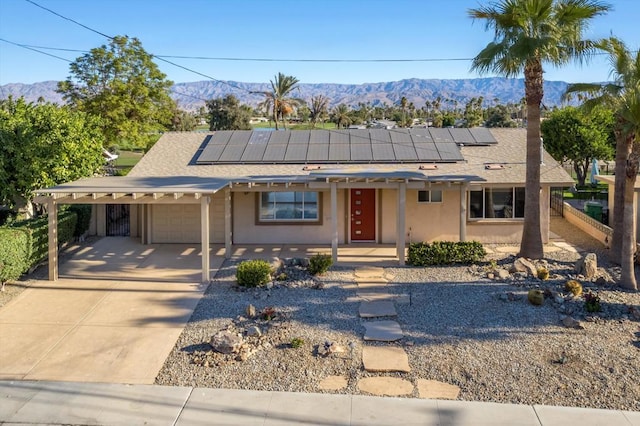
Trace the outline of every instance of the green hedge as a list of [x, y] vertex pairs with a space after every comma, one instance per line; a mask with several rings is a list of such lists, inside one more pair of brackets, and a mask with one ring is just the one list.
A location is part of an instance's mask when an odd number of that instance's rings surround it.
[[481, 243], [475, 241], [461, 242], [437, 241], [432, 243], [416, 243], [410, 244], [408, 254], [408, 263], [415, 266], [440, 265], [444, 265], [456, 263], [461, 263], [466, 264], [476, 262], [482, 259], [486, 253]]
[[28, 253], [27, 249], [28, 245], [28, 235], [23, 229], [0, 228], [0, 281], [4, 286], [4, 283], [10, 280], [15, 280], [19, 278], [21, 274], [29, 268]]
[[237, 268], [236, 277], [238, 285], [245, 287], [256, 287], [266, 285], [271, 279], [272, 267], [266, 260], [248, 260], [240, 263]]
[[[47, 258], [48, 254], [48, 217], [44, 216], [39, 218], [16, 222], [11, 224], [10, 229], [17, 229], [21, 230], [27, 234], [27, 252], [29, 264], [27, 268], [37, 265], [41, 261]], [[72, 240], [76, 231], [77, 216], [75, 212], [67, 210], [61, 211], [58, 215], [58, 244], [61, 245]]]
[[68, 207], [69, 211], [76, 213], [77, 217], [76, 225], [73, 236], [75, 237], [79, 237], [85, 234], [89, 230], [91, 218], [92, 209], [92, 205], [80, 204], [75, 204]]

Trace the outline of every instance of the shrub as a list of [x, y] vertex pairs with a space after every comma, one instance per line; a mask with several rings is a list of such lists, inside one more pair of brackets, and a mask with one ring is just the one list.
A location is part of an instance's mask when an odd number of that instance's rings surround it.
[[[17, 229], [21, 229], [28, 234], [28, 244], [27, 242], [28, 251], [29, 267], [35, 266], [41, 261], [47, 258], [48, 254], [48, 216], [44, 216], [34, 219], [30, 219], [12, 223], [10, 228]], [[72, 240], [76, 229], [77, 216], [75, 212], [65, 210], [58, 213], [58, 244], [61, 245]]]
[[236, 277], [238, 285], [245, 287], [256, 287], [266, 285], [271, 279], [271, 266], [266, 260], [248, 260], [240, 263], [237, 268]]
[[544, 303], [544, 293], [542, 290], [538, 289], [531, 289], [528, 293], [528, 301], [532, 304], [538, 306], [543, 305]]
[[466, 264], [476, 262], [482, 259], [486, 253], [481, 243], [476, 241], [466, 242], [459, 242], [438, 241], [431, 243], [423, 242], [410, 244], [408, 255], [408, 263], [415, 266], [440, 265], [444, 265], [456, 263], [461, 263]]
[[583, 295], [585, 302], [584, 306], [586, 311], [591, 313], [598, 312], [602, 310], [600, 299], [597, 295], [589, 291]]
[[304, 345], [304, 340], [300, 338], [293, 338], [291, 341], [290, 346], [295, 349], [302, 347], [303, 343]]
[[575, 280], [570, 280], [566, 282], [564, 287], [566, 292], [567, 291], [571, 293], [576, 297], [581, 295], [583, 291], [582, 285], [577, 281]]
[[26, 272], [29, 267], [28, 250], [28, 234], [22, 230], [5, 228], [0, 230], [0, 281], [4, 291], [4, 284], [8, 281], [18, 279], [22, 273]]
[[542, 267], [537, 269], [537, 277], [542, 280], [547, 280], [549, 277], [549, 272], [546, 267]]
[[308, 271], [313, 275], [317, 275], [325, 273], [332, 265], [333, 263], [332, 257], [330, 255], [322, 254], [315, 254], [310, 258], [309, 262]]

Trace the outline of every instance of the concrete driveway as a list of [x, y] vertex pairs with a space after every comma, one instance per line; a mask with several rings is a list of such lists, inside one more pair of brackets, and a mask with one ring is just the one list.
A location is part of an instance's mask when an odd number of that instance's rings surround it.
[[[200, 281], [200, 258], [197, 248], [177, 245], [143, 246], [127, 238], [104, 238], [88, 247], [79, 250], [68, 260], [61, 263], [61, 276], [74, 276], [54, 282], [37, 281], [0, 310], [0, 379], [49, 380], [148, 384], [152, 383], [206, 288]], [[222, 256], [214, 256], [212, 260], [212, 275], [222, 262]]]

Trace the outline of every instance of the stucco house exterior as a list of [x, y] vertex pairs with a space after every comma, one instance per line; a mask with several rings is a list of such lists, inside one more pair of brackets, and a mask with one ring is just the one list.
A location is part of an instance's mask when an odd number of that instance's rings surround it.
[[[476, 240], [489, 243], [518, 243], [521, 237], [524, 212], [525, 155], [526, 129], [449, 129], [422, 128], [418, 129], [378, 129], [255, 131], [182, 132], [164, 134], [126, 177], [110, 177], [86, 179], [41, 190], [40, 202], [48, 202], [50, 212], [58, 204], [82, 203], [95, 205], [95, 234], [110, 235], [112, 223], [125, 219], [126, 225], [117, 229], [146, 243], [198, 243], [205, 247], [212, 243], [224, 243], [228, 255], [233, 244], [307, 244], [331, 246], [334, 260], [340, 246], [363, 243], [396, 244], [398, 262], [404, 265], [405, 247], [408, 242], [443, 240]], [[541, 168], [541, 217], [543, 242], [549, 239], [549, 188], [573, 185], [573, 180], [545, 151]], [[56, 245], [50, 246], [50, 279], [57, 279]], [[203, 280], [208, 280], [209, 250], [203, 250]], [[55, 225], [55, 215], [50, 215], [50, 227]]]

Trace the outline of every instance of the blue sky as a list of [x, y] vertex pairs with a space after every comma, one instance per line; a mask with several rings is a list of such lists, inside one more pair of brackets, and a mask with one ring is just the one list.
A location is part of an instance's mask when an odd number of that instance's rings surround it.
[[[138, 37], [147, 51], [159, 55], [201, 56], [239, 58], [304, 59], [379, 59], [472, 58], [491, 40], [492, 34], [484, 30], [483, 23], [467, 18], [467, 10], [481, 4], [476, 0], [278, 0], [32, 0], [41, 5], [109, 35], [126, 35]], [[278, 72], [296, 76], [302, 83], [369, 83], [414, 78], [437, 79], [481, 77], [469, 71], [471, 61], [344, 63], [257, 62], [183, 59], [169, 59], [217, 79], [251, 82], [268, 82]], [[39, 8], [24, 0], [0, 0], [0, 38], [22, 44], [87, 51], [107, 42], [105, 38]], [[0, 84], [64, 79], [69, 73], [68, 63], [0, 41]], [[586, 35], [593, 38], [606, 37], [612, 34], [624, 40], [631, 49], [639, 49], [640, 0], [612, 0], [613, 11], [594, 20]], [[546, 68], [546, 79], [574, 82], [607, 80], [610, 68], [604, 57], [598, 57], [585, 66], [570, 65], [560, 69]], [[206, 78], [158, 61], [161, 70], [174, 82], [200, 81]], [[44, 50], [72, 61], [82, 54], [77, 52]]]

